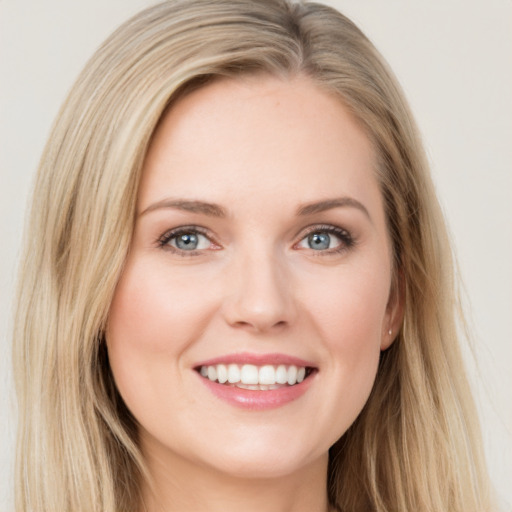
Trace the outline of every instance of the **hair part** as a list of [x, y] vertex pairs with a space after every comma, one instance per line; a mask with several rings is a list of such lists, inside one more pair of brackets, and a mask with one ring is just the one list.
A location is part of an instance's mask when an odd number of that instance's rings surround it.
[[301, 74], [342, 101], [366, 130], [379, 162], [375, 170], [381, 187], [394, 254], [395, 288], [405, 297], [404, 323], [393, 345], [382, 354], [376, 382], [363, 412], [330, 451], [328, 494], [331, 504], [342, 510], [390, 512], [398, 510], [467, 512], [490, 510], [490, 494], [474, 408], [462, 364], [454, 315], [457, 303], [449, 242], [415, 123], [396, 80], [373, 45], [351, 21], [333, 9], [316, 3], [293, 3], [282, 0], [181, 0], [164, 2], [138, 14], [113, 33], [89, 61], [59, 113], [43, 155], [35, 183], [21, 266], [14, 338], [14, 366], [19, 409], [16, 480], [16, 511], [130, 512], [139, 506], [140, 482], [150, 480], [138, 447], [137, 425], [115, 388], [103, 338], [110, 305], [130, 245], [140, 173], [151, 137], [164, 113], [184, 94], [221, 77], [238, 78], [259, 72], [287, 79]]

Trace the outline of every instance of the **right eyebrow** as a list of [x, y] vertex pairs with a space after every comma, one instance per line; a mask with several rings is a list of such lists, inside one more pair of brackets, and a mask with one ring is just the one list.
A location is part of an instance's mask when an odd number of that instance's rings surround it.
[[141, 212], [138, 216], [142, 216], [152, 211], [160, 209], [174, 209], [216, 217], [223, 218], [227, 216], [226, 210], [222, 207], [216, 204], [195, 200], [191, 200], [167, 198], [150, 205]]
[[297, 212], [297, 215], [301, 216], [310, 215], [323, 212], [334, 208], [343, 207], [350, 207], [355, 208], [363, 212], [368, 219], [372, 222], [372, 219], [367, 208], [359, 201], [351, 197], [344, 197], [328, 199], [307, 204], [300, 207]]

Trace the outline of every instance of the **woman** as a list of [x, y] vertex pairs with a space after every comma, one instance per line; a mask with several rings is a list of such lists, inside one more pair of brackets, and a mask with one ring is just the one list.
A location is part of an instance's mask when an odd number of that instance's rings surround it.
[[418, 510], [490, 510], [491, 504], [477, 426], [458, 347], [454, 317], [455, 298], [447, 237], [414, 123], [398, 86], [373, 46], [348, 19], [321, 4], [246, 1], [166, 2], [139, 14], [110, 37], [85, 68], [60, 114], [40, 165], [23, 262], [15, 341], [15, 361], [20, 411], [18, 446], [17, 510], [129, 511], [190, 510]]

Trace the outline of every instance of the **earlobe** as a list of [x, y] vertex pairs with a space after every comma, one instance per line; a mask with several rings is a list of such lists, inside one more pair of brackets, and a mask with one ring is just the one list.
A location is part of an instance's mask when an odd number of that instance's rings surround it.
[[393, 280], [390, 292], [385, 320], [380, 347], [381, 351], [388, 349], [395, 340], [402, 324], [405, 307], [405, 288], [403, 275], [402, 271], [397, 271]]

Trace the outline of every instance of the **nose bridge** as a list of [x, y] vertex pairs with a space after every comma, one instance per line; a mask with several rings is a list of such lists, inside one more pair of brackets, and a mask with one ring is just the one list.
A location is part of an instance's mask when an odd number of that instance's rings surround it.
[[232, 264], [228, 278], [229, 282], [229, 290], [226, 295], [224, 307], [226, 319], [231, 325], [248, 328], [258, 331], [264, 331], [276, 327], [281, 327], [290, 323], [293, 319], [294, 308], [289, 271], [283, 257], [270, 247], [260, 248], [256, 250], [246, 250], [236, 255]]

